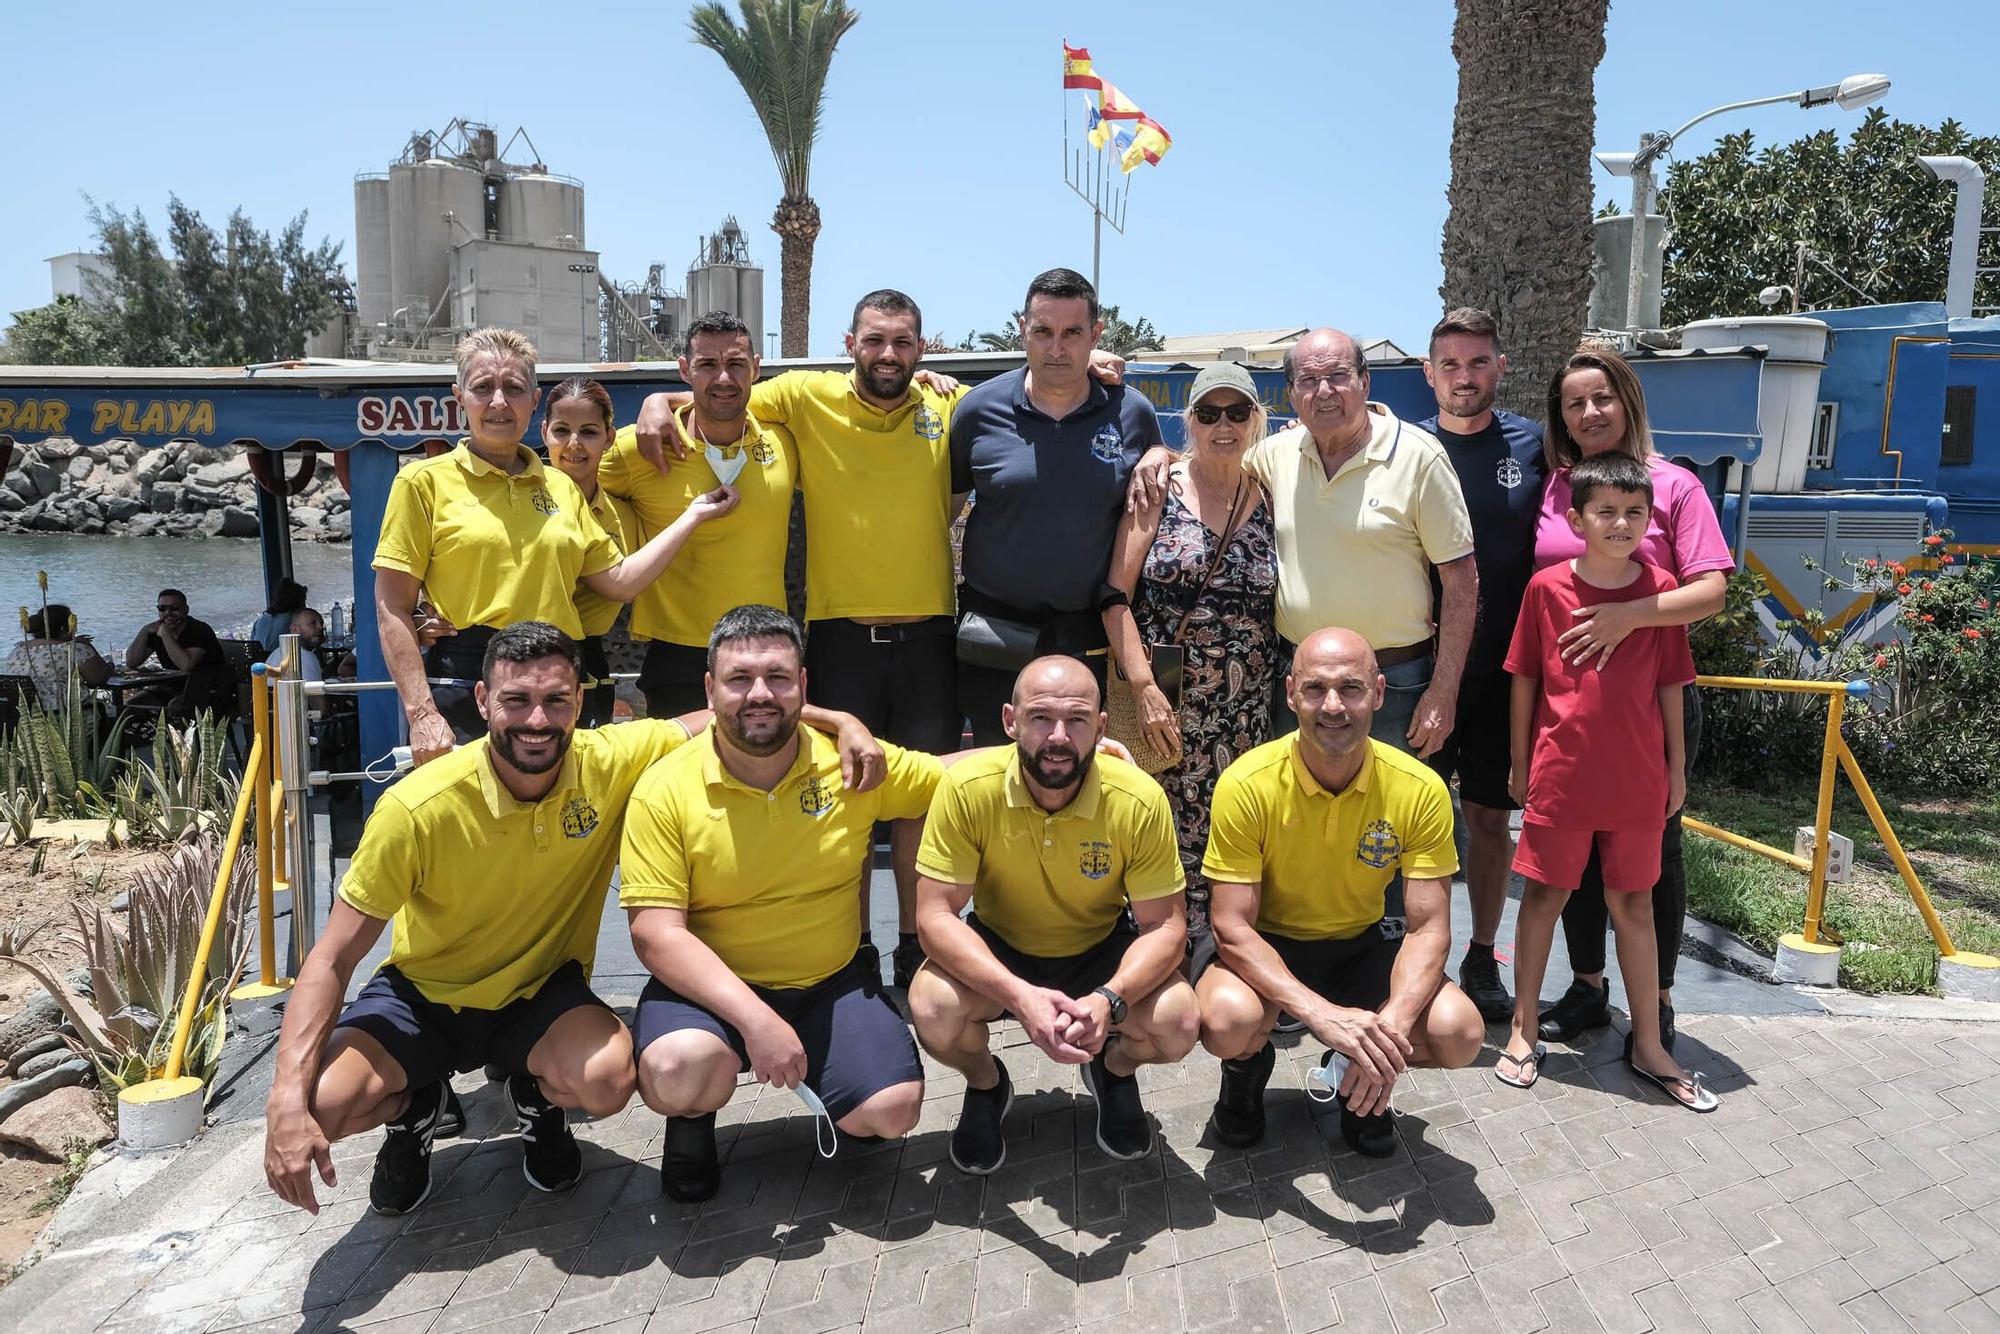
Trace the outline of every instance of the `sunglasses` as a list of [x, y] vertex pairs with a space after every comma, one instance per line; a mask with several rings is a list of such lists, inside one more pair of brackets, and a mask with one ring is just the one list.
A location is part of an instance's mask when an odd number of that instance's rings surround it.
[[1250, 420], [1255, 410], [1256, 404], [1245, 402], [1222, 407], [1203, 404], [1194, 405], [1191, 410], [1195, 420], [1204, 425], [1215, 425], [1225, 414], [1229, 421], [1236, 424], [1243, 424]]

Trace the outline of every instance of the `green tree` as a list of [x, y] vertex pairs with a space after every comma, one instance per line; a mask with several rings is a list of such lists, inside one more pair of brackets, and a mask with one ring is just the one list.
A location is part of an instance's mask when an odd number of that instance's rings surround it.
[[[1923, 153], [1971, 157], [1990, 173], [2000, 169], [2000, 138], [1975, 136], [1951, 119], [1933, 128], [1893, 119], [1879, 108], [1870, 110], [1845, 145], [1832, 129], [1758, 151], [1749, 132], [1724, 136], [1711, 152], [1671, 164], [1660, 204], [1671, 230], [1665, 264], [1663, 318], [1670, 327], [1695, 319], [1761, 313], [1757, 295], [1766, 285], [1798, 285], [1801, 308], [1937, 300], [1944, 296], [1955, 198], [1954, 186], [1931, 180], [1914, 158]], [[2000, 282], [1983, 275], [1976, 284], [1976, 304], [2000, 304]], [[1988, 199], [1985, 225], [2000, 225], [2000, 200]], [[1803, 242], [1809, 252], [1800, 280], [1798, 246]]]
[[[1127, 358], [1136, 350], [1153, 346], [1161, 336], [1145, 316], [1129, 323], [1121, 317], [1119, 307], [1114, 304], [1100, 307], [1100, 318], [1104, 324], [1104, 330], [1098, 341], [1098, 347]], [[1019, 351], [1022, 346], [1020, 327], [1024, 312], [1014, 310], [999, 330], [968, 335], [961, 347], [965, 350], [996, 351]]]
[[838, 41], [861, 17], [841, 0], [739, 0], [740, 26], [720, 3], [697, 4], [689, 16], [695, 42], [717, 53], [742, 86], [764, 128], [779, 169], [783, 193], [770, 225], [781, 239], [781, 352], [786, 357], [808, 356], [812, 257], [822, 224], [819, 207], [809, 194], [810, 162], [820, 123], [826, 77]]
[[304, 239], [306, 214], [297, 215], [276, 237], [255, 228], [241, 210], [234, 211], [220, 235], [178, 199], [170, 196], [165, 247], [142, 214], [94, 205], [89, 210], [105, 272], [83, 299], [62, 298], [48, 306], [17, 315], [7, 343], [10, 360], [36, 364], [117, 364], [137, 366], [240, 365], [302, 356], [307, 340], [337, 315], [347, 282], [339, 267], [340, 246], [328, 239], [309, 249]]

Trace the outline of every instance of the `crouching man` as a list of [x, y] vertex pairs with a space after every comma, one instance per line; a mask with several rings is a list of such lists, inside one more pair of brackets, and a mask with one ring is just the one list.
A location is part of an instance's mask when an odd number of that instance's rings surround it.
[[710, 635], [705, 686], [715, 719], [708, 732], [646, 772], [626, 817], [620, 901], [629, 912], [636, 955], [651, 973], [634, 1020], [640, 1096], [667, 1119], [661, 1170], [661, 1191], [678, 1202], [710, 1199], [721, 1185], [715, 1121], [746, 1069], [762, 1082], [809, 1091], [841, 1133], [899, 1138], [916, 1125], [922, 1101], [922, 1068], [914, 1043], [865, 954], [859, 873], [876, 821], [916, 818], [927, 809], [942, 766], [934, 756], [884, 745], [887, 778], [870, 792], [841, 790], [839, 756], [828, 741], [799, 726], [806, 690], [802, 638], [794, 621], [774, 608], [752, 604], [726, 612]]
[[1018, 1018], [1035, 1044], [1057, 1061], [1082, 1065], [1097, 1105], [1096, 1140], [1105, 1153], [1124, 1160], [1144, 1156], [1153, 1140], [1133, 1073], [1141, 1064], [1177, 1062], [1192, 1049], [1199, 1030], [1194, 994], [1176, 972], [1185, 949], [1184, 882], [1169, 804], [1159, 785], [1129, 762], [1096, 751], [1104, 721], [1091, 669], [1071, 657], [1046, 657], [1024, 667], [1002, 714], [1013, 745], [974, 752], [947, 772], [934, 799], [918, 858], [918, 929], [928, 960], [910, 984], [909, 1004], [919, 1040], [932, 1056], [965, 1076], [968, 1090], [949, 1146], [952, 1162], [965, 1173], [989, 1174], [1004, 1162], [1003, 1120], [1014, 1094], [1006, 1068], [989, 1050], [988, 1024], [1005, 1013]]
[[[1209, 1126], [1218, 1141], [1235, 1148], [1255, 1144], [1265, 1132], [1264, 1093], [1276, 1060], [1269, 1036], [1280, 1009], [1298, 1017], [1314, 1039], [1327, 1046], [1325, 1100], [1339, 1102], [1341, 1137], [1360, 1154], [1386, 1157], [1396, 1147], [1389, 1112], [1395, 1082], [1409, 1066], [1463, 1067], [1477, 1055], [1484, 1024], [1470, 1000], [1443, 973], [1450, 945], [1449, 886], [1456, 867], [1448, 789], [1427, 765], [1368, 737], [1385, 685], [1367, 642], [1351, 632], [1330, 627], [1300, 644], [1285, 686], [1300, 728], [1239, 757], [1218, 779], [1203, 870], [1212, 885], [1211, 918], [1219, 960], [1198, 976], [1203, 1045], [1223, 1062], [1222, 1086]], [[1400, 869], [1405, 884], [1408, 935], [1383, 924], [1385, 888]]]

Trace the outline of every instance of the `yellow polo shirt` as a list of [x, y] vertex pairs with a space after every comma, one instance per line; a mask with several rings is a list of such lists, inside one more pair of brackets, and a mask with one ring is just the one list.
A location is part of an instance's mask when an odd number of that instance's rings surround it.
[[[630, 555], [643, 544], [637, 516], [629, 502], [610, 494], [600, 485], [596, 499], [588, 502], [589, 512], [599, 529], [617, 543], [621, 556]], [[594, 636], [606, 634], [612, 627], [625, 604], [592, 591], [580, 583], [575, 590], [575, 603], [584, 636]]]
[[503, 627], [521, 620], [545, 620], [575, 638], [582, 633], [573, 596], [578, 579], [614, 567], [622, 557], [617, 544], [587, 516], [587, 505], [575, 483], [521, 445], [527, 466], [513, 476], [485, 461], [463, 443], [448, 452], [401, 469], [393, 480], [372, 567], [399, 571], [421, 580], [438, 610], [459, 627]]
[[1261, 886], [1257, 930], [1299, 940], [1351, 938], [1383, 917], [1386, 888], [1398, 870], [1409, 879], [1449, 878], [1458, 870], [1449, 795], [1445, 782], [1425, 763], [1371, 738], [1368, 756], [1354, 781], [1338, 794], [1328, 793], [1313, 776], [1300, 755], [1295, 731], [1243, 754], [1219, 776], [1212, 801], [1210, 835], [1201, 871], [1208, 880]]
[[945, 397], [913, 384], [904, 402], [888, 412], [864, 400], [856, 390], [852, 372], [791, 371], [754, 386], [750, 411], [762, 422], [788, 428], [796, 443], [807, 525], [807, 620], [846, 617], [949, 615], [956, 609], [949, 522], [950, 466], [947, 438], [951, 414], [964, 389]]
[[1371, 439], [1328, 479], [1310, 432], [1296, 425], [1265, 439], [1247, 453], [1242, 467], [1266, 487], [1272, 499], [1279, 575], [1275, 620], [1280, 633], [1295, 644], [1321, 628], [1338, 625], [1358, 632], [1377, 650], [1406, 646], [1431, 638], [1432, 602], [1429, 568], [1470, 555], [1475, 547], [1468, 511], [1457, 476], [1442, 445], [1431, 435], [1395, 417], [1382, 404], [1370, 402]]
[[[732, 514], [697, 527], [668, 568], [633, 602], [633, 636], [705, 648], [712, 628], [723, 613], [741, 604], [760, 603], [782, 608], [786, 605], [783, 574], [791, 499], [797, 473], [797, 451], [790, 433], [781, 427], [764, 427], [751, 415], [738, 446], [751, 456], [734, 483], [742, 498]], [[681, 410], [682, 427], [697, 447], [663, 476], [638, 453], [635, 428], [622, 428], [600, 463], [600, 485], [631, 502], [648, 541], [676, 520], [696, 497], [720, 485], [686, 422], [688, 409]]]
[[383, 794], [369, 820], [338, 894], [362, 914], [391, 920], [392, 944], [386, 963], [395, 966], [429, 1000], [456, 1008], [493, 1010], [535, 992], [565, 961], [578, 960], [589, 973], [629, 796], [650, 765], [689, 740], [685, 728], [670, 719], [576, 731], [551, 793], [537, 803], [518, 802], [494, 775], [484, 737], [415, 770]]
[[620, 902], [624, 908], [669, 907], [686, 910], [689, 929], [743, 981], [765, 988], [802, 988], [823, 980], [850, 962], [863, 928], [859, 876], [876, 821], [916, 817], [927, 808], [943, 766], [934, 756], [883, 743], [888, 772], [883, 784], [863, 794], [843, 789], [837, 743], [812, 729], [800, 728], [804, 743], [792, 768], [770, 793], [741, 783], [723, 767], [710, 730], [673, 757], [652, 767], [638, 784], [627, 815], [620, 876]]
[[931, 806], [918, 857], [919, 873], [941, 882], [971, 887], [978, 919], [1018, 951], [1039, 957], [1062, 958], [1081, 954], [1107, 937], [1125, 905], [1180, 893], [1185, 884], [1170, 806], [1160, 785], [1135, 766], [1102, 753], [1096, 756], [1073, 801], [1060, 811], [1047, 812], [1037, 805], [1021, 774], [1018, 749], [1010, 743], [969, 756], [947, 770]]

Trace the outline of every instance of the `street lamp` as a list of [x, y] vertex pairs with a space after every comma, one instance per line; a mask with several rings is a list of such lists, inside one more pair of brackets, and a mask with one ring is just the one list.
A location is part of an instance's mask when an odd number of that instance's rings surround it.
[[1693, 126], [1716, 115], [1764, 105], [1794, 103], [1804, 109], [1832, 104], [1848, 111], [1877, 102], [1889, 89], [1891, 80], [1882, 74], [1856, 74], [1835, 84], [1726, 104], [1701, 113], [1668, 134], [1643, 133], [1636, 153], [1599, 152], [1592, 154], [1610, 175], [1632, 179], [1632, 234], [1628, 276], [1626, 314], [1628, 328], [1636, 329], [1643, 279], [1645, 229], [1655, 187], [1653, 165]]

